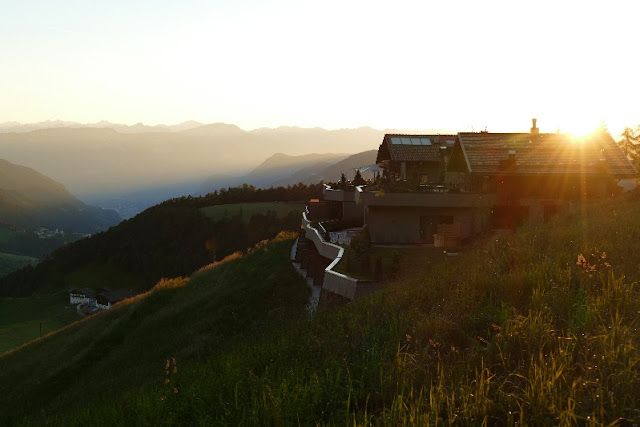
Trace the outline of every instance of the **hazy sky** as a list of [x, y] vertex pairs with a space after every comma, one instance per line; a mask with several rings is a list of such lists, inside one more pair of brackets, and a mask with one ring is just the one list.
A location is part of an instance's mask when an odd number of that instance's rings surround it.
[[604, 119], [614, 133], [622, 126], [640, 124], [637, 21], [640, 9], [636, 2], [596, 1], [436, 1], [249, 1], [58, 1], [0, 0], [0, 121], [32, 122], [57, 119], [84, 122], [107, 120], [120, 123], [173, 124], [188, 120], [234, 123], [245, 129], [290, 125], [335, 128], [364, 126], [413, 129], [434, 128], [457, 130], [528, 131], [531, 117], [537, 117], [542, 131], [568, 131], [597, 126]]

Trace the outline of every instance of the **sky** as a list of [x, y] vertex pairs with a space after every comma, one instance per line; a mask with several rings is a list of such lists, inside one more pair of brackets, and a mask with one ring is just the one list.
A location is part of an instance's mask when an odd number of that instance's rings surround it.
[[640, 84], [637, 75], [637, 20], [640, 4], [632, 1], [404, 1], [315, 1], [293, 0], [128, 1], [0, 0], [0, 122], [13, 121], [28, 123], [55, 119], [89, 123], [105, 120], [118, 123], [175, 124], [189, 120], [232, 123], [244, 129], [284, 126], [321, 127], [332, 129], [368, 126], [380, 129], [426, 129], [527, 132], [535, 116], [542, 132], [583, 132], [605, 123], [613, 133], [640, 124]]

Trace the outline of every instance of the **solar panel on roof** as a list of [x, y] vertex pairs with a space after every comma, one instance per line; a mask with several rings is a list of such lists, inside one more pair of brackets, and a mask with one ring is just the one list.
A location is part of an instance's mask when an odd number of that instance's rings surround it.
[[411, 138], [412, 145], [422, 145], [421, 143], [421, 139], [419, 138]]
[[428, 138], [421, 138], [422, 144], [423, 145], [432, 145], [431, 142], [432, 141]]
[[412, 145], [411, 142], [411, 138], [403, 138], [405, 137], [401, 138], [401, 141], [402, 145]]
[[391, 139], [391, 143], [394, 145], [400, 145], [401, 143], [401, 142], [400, 138], [396, 137], [392, 137]]
[[451, 146], [455, 145], [455, 141], [453, 140], [447, 140], [446, 143], [446, 145]]

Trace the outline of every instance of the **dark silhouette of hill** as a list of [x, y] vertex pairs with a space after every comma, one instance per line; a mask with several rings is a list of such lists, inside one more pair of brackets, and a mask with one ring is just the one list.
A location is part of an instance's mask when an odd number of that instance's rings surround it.
[[63, 185], [44, 175], [30, 168], [14, 164], [0, 158], [0, 223], [25, 228], [43, 227], [53, 229], [58, 228], [73, 232], [90, 233], [105, 229], [118, 223], [120, 219], [116, 212], [86, 205], [71, 195]]

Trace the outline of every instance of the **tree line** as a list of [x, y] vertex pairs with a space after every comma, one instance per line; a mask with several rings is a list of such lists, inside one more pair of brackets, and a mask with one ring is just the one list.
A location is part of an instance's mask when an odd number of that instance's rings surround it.
[[193, 196], [184, 196], [177, 198], [170, 199], [157, 205], [156, 208], [168, 206], [188, 206], [197, 208], [216, 205], [227, 204], [259, 202], [286, 202], [308, 200], [312, 198], [322, 198], [323, 183], [320, 183], [307, 185], [302, 183], [299, 183], [294, 185], [285, 187], [257, 188], [253, 185], [245, 184], [241, 186], [224, 188], [199, 197]]
[[[271, 238], [283, 230], [297, 230], [300, 225], [300, 212], [293, 211], [283, 217], [278, 217], [276, 213], [269, 211], [252, 215], [248, 221], [243, 221], [240, 214], [213, 221], [198, 209], [216, 204], [243, 203], [263, 201], [300, 201], [319, 196], [321, 185], [299, 185], [262, 190], [248, 185], [226, 189], [200, 197], [188, 196], [169, 200], [150, 208], [133, 218], [129, 219], [106, 231], [68, 244], [54, 251], [36, 266], [28, 266], [0, 279], [0, 296], [28, 296], [42, 288], [59, 290], [69, 288], [69, 275], [87, 266], [106, 266], [121, 273], [123, 277], [136, 277], [139, 282], [137, 288], [142, 291], [150, 288], [161, 278], [189, 275], [199, 267], [237, 251], [242, 251], [262, 240]], [[114, 289], [120, 287], [120, 283], [112, 283]], [[92, 287], [89, 277], [85, 287]]]

